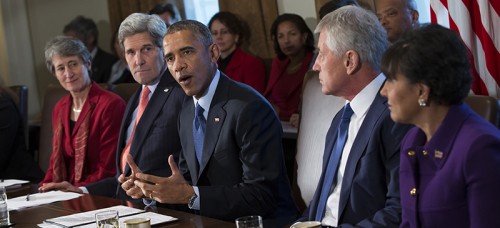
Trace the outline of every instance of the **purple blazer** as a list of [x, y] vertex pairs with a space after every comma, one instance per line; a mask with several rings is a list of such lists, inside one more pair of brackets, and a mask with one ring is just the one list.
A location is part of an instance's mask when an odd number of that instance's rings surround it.
[[402, 213], [402, 222], [401, 227], [500, 227], [500, 130], [476, 114], [467, 105], [463, 104], [452, 107], [430, 141], [426, 143], [426, 138], [423, 132], [418, 128], [411, 129], [406, 135], [401, 147], [400, 170], [400, 186]]

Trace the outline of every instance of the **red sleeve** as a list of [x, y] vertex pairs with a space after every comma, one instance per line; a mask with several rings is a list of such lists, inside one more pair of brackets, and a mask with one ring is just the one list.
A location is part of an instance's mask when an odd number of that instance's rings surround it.
[[259, 59], [255, 57], [251, 56], [247, 60], [249, 60], [246, 64], [246, 68], [248, 68], [243, 71], [244, 76], [243, 77], [244, 81], [243, 82], [251, 86], [255, 89], [260, 93], [263, 94], [265, 89], [266, 81], [266, 71], [264, 63]]

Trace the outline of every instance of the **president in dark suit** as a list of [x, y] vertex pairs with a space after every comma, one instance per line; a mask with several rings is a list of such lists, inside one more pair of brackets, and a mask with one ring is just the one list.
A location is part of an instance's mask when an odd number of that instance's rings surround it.
[[145, 195], [160, 202], [186, 204], [201, 215], [231, 221], [239, 217], [249, 215], [261, 215], [270, 227], [279, 227], [294, 220], [298, 213], [291, 197], [291, 192], [285, 170], [281, 140], [282, 132], [281, 125], [271, 105], [256, 91], [250, 87], [232, 80], [219, 71], [216, 64], [220, 54], [219, 47], [213, 43], [212, 37], [207, 27], [199, 22], [186, 20], [174, 23], [168, 30], [164, 40], [165, 60], [169, 70], [188, 96], [193, 96], [185, 100], [180, 116], [178, 126], [182, 147], [178, 169], [171, 155], [169, 162], [172, 172], [172, 176], [165, 178], [149, 175], [144, 172], [137, 174], [135, 184], [140, 187]]
[[[132, 97], [127, 105], [118, 140], [117, 159], [117, 176], [86, 187], [91, 194], [110, 196], [122, 199], [131, 199], [119, 185], [129, 179], [132, 172], [125, 159], [128, 153], [144, 172], [160, 176], [171, 176], [167, 158], [172, 154], [177, 160], [181, 147], [177, 128], [177, 120], [182, 103], [186, 97], [183, 91], [168, 72], [163, 57], [162, 42], [166, 29], [164, 22], [158, 16], [135, 13], [130, 15], [121, 23], [118, 34], [119, 42], [125, 53], [126, 60], [132, 72], [134, 79], [142, 86]], [[142, 192], [137, 188], [127, 189], [131, 191]]]
[[323, 94], [339, 96], [347, 100], [345, 107], [335, 115], [327, 134], [322, 174], [315, 194], [302, 220], [319, 220], [324, 226], [339, 227], [398, 227], [401, 220], [401, 210], [398, 185], [399, 157], [400, 142], [409, 127], [395, 124], [390, 118], [386, 99], [378, 94], [385, 81], [385, 77], [380, 70], [380, 58], [388, 45], [386, 33], [373, 13], [356, 6], [345, 6], [325, 16], [318, 25], [315, 32], [320, 32], [318, 46], [320, 51], [312, 70], [318, 71]]

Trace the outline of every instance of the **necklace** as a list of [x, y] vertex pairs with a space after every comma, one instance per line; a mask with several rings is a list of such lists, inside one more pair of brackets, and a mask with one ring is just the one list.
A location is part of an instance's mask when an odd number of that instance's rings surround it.
[[72, 110], [75, 112], [81, 112], [82, 109], [75, 109], [73, 106]]

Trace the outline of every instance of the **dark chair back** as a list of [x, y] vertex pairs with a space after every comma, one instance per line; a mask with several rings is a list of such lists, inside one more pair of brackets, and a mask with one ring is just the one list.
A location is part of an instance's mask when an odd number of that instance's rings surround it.
[[67, 91], [58, 84], [52, 84], [47, 87], [45, 93], [44, 100], [42, 106], [42, 113], [41, 117], [40, 130], [39, 147], [37, 159], [39, 164], [42, 171], [46, 172], [49, 166], [50, 161], [50, 157], [52, 153], [52, 138], [53, 134], [52, 129], [52, 115], [55, 104], [63, 97], [69, 94]]
[[468, 95], [470, 96], [466, 97], [465, 102], [468, 106], [478, 114], [496, 126], [499, 126], [499, 101], [493, 97], [480, 95]]
[[28, 94], [28, 87], [24, 85], [16, 85], [8, 87], [18, 96], [17, 105], [23, 121], [24, 130], [26, 142], [26, 146], [28, 146]]
[[134, 93], [141, 85], [138, 83], [118, 83], [120, 84], [115, 84], [110, 86], [110, 91], [114, 92], [125, 100], [125, 102], [128, 102], [131, 97]]

